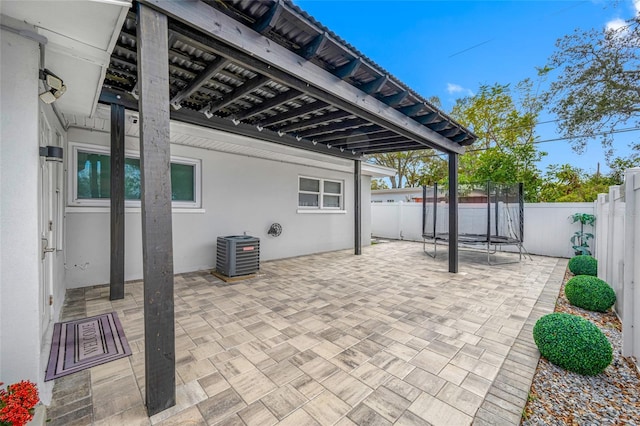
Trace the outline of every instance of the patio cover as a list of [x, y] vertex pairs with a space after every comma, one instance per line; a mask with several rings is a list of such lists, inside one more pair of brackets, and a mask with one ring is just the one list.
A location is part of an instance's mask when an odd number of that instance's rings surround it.
[[[457, 198], [458, 157], [477, 137], [324, 27], [289, 1], [274, 0], [184, 1], [139, 0], [126, 18], [111, 56], [99, 102], [111, 104], [111, 299], [124, 298], [124, 108], [139, 110], [142, 195], [143, 265], [145, 304], [145, 381], [147, 410], [150, 416], [175, 404], [175, 332], [173, 298], [173, 265], [169, 160], [169, 123], [170, 119], [354, 160], [354, 237], [356, 254], [360, 254], [360, 188], [361, 162], [369, 154], [432, 148], [449, 154], [450, 234], [457, 237]], [[452, 236], [449, 247], [449, 271], [458, 272], [457, 239]]]

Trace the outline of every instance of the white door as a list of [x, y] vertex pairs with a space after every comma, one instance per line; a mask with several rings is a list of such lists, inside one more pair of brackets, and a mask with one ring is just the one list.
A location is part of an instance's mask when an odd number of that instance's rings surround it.
[[[55, 254], [55, 243], [54, 232], [55, 227], [54, 218], [54, 201], [56, 197], [54, 181], [56, 177], [55, 162], [46, 161], [45, 156], [40, 156], [40, 227], [41, 267], [40, 305], [41, 329], [43, 337], [47, 331], [52, 320], [53, 286], [53, 258]], [[39, 124], [40, 142], [40, 147], [45, 147], [52, 144], [51, 129], [43, 113], [41, 111]]]

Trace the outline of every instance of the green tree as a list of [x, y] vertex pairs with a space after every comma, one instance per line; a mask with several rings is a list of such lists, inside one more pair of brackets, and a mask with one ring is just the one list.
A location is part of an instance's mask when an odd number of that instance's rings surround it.
[[460, 159], [460, 180], [471, 182], [492, 181], [508, 183], [524, 182], [525, 197], [527, 201], [537, 201], [539, 188], [541, 183], [540, 172], [535, 164], [547, 153], [539, 151], [534, 143], [536, 138], [535, 129], [541, 105], [533, 91], [533, 83], [529, 80], [525, 80], [516, 86], [517, 100], [513, 95], [509, 85], [494, 84], [493, 86], [482, 85], [476, 95], [457, 100], [451, 115], [462, 124], [471, 128], [479, 139]]
[[[559, 128], [564, 137], [570, 138], [574, 150], [579, 153], [583, 152], [588, 141], [599, 134], [603, 146], [609, 150], [608, 159], [612, 154], [612, 133], [621, 126], [639, 127], [640, 121], [640, 14], [618, 29], [577, 31], [557, 41], [557, 50], [550, 59], [548, 65], [540, 72], [544, 74], [552, 72], [558, 75], [544, 96], [545, 102], [551, 105], [550, 110], [559, 117]], [[638, 152], [638, 145], [633, 151]]]
[[386, 182], [382, 179], [372, 179], [371, 182], [371, 190], [388, 189], [388, 186]]
[[545, 202], [591, 202], [595, 200], [600, 193], [607, 193], [610, 186], [616, 184], [615, 179], [612, 175], [606, 176], [599, 173], [595, 173], [591, 175], [586, 174], [582, 169], [567, 164], [559, 165], [549, 165], [542, 184], [540, 195], [540, 201]]
[[419, 161], [423, 151], [407, 151], [403, 152], [398, 152], [374, 154], [368, 159], [371, 163], [395, 169], [397, 175], [390, 178], [392, 188], [403, 188], [403, 179], [405, 183], [407, 176], [413, 174], [415, 169], [419, 167]]

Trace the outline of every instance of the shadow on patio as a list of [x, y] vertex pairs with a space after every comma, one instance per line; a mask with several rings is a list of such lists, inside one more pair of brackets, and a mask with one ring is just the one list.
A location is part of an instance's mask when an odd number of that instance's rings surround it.
[[460, 274], [448, 274], [446, 256], [434, 260], [423, 254], [421, 243], [389, 242], [365, 248], [362, 256], [353, 256], [350, 250], [262, 263], [259, 277], [226, 285], [206, 271], [176, 275], [175, 283], [177, 405], [148, 419], [144, 405], [144, 347], [141, 281], [127, 282], [125, 300], [108, 301], [108, 285], [67, 291], [63, 320], [117, 311], [134, 355], [56, 380], [53, 402], [47, 413], [53, 424], [139, 425], [148, 424], [212, 425], [331, 424], [411, 424], [458, 425], [474, 423], [518, 424], [539, 356], [531, 337], [531, 328], [539, 316], [552, 311], [566, 266], [565, 259], [538, 257], [515, 264], [487, 266], [485, 252], [460, 252]]

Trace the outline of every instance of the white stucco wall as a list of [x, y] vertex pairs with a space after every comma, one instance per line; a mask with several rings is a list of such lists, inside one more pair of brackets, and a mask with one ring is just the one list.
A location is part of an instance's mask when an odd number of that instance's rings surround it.
[[[172, 144], [171, 155], [202, 160], [202, 210], [174, 210], [173, 221], [174, 271], [178, 273], [211, 268], [215, 266], [216, 237], [245, 233], [261, 239], [261, 261], [327, 251], [352, 248], [354, 244], [353, 174], [339, 171], [256, 158]], [[69, 288], [109, 283], [109, 208], [84, 207], [80, 208], [68, 207], [66, 211], [66, 280]], [[336, 179], [344, 181], [344, 206], [347, 213], [297, 213], [298, 179], [299, 175], [328, 179]], [[125, 220], [125, 280], [142, 278], [141, 216], [139, 210], [128, 208]], [[69, 142], [109, 145], [109, 134], [73, 128], [68, 133]], [[370, 210], [363, 207], [362, 226], [363, 246], [370, 244]], [[370, 176], [362, 176], [362, 205], [366, 207], [370, 202]], [[282, 235], [276, 238], [266, 234], [273, 222], [281, 223], [283, 230]], [[138, 146], [137, 138], [127, 138], [127, 147]]]
[[24, 379], [29, 379], [41, 385], [39, 378], [45, 376], [40, 370], [40, 360], [39, 271], [40, 257], [38, 219], [39, 152], [38, 147], [38, 74], [39, 47], [35, 42], [3, 30], [1, 34], [0, 63], [0, 115], [1, 119], [0, 180], [0, 379], [8, 384]]

